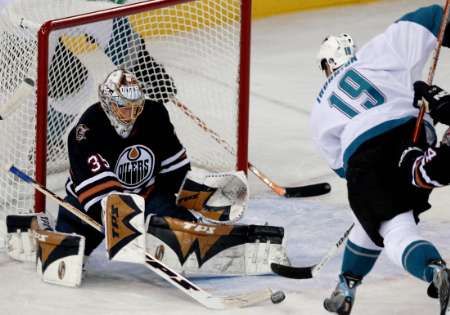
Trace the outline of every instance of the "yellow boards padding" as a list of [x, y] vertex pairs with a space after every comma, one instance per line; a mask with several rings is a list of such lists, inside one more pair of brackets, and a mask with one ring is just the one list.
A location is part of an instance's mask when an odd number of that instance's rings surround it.
[[252, 0], [252, 17], [256, 19], [286, 13], [290, 13], [305, 10], [327, 7], [343, 5], [356, 4], [375, 2], [379, 0]]
[[[222, 24], [229, 24], [240, 21], [240, 2], [237, 0], [205, 0], [201, 1], [193, 1], [171, 7], [133, 15], [129, 17], [131, 23], [135, 31], [145, 38], [162, 37], [182, 33], [188, 33], [200, 29], [219, 26]], [[252, 15], [255, 19], [279, 14], [311, 9], [332, 6], [374, 2], [378, 0], [252, 0]], [[90, 51], [97, 48], [98, 46], [87, 41], [85, 36], [67, 36], [63, 38], [64, 45], [77, 54]]]
[[[240, 21], [240, 1], [236, 0], [205, 0], [201, 1], [194, 1], [170, 7], [137, 14], [129, 16], [130, 23], [135, 31], [145, 38], [163, 37], [183, 33], [188, 33], [200, 29], [219, 26], [223, 24], [229, 25]], [[64, 44], [75, 53], [80, 53], [93, 50], [97, 47], [87, 41], [85, 36], [67, 36], [63, 38]]]

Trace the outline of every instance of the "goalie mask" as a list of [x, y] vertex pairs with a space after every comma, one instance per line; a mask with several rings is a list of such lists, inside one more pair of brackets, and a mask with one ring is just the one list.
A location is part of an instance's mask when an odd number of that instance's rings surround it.
[[350, 35], [344, 33], [337, 36], [327, 36], [323, 41], [320, 47], [317, 57], [319, 64], [320, 69], [326, 71], [328, 65], [331, 71], [332, 72], [339, 68], [352, 58], [355, 54], [356, 47], [352, 38]]
[[108, 118], [118, 134], [123, 138], [127, 138], [132, 130], [134, 123], [143, 110], [144, 102], [144, 94], [141, 86], [134, 74], [125, 70], [115, 70], [109, 74], [103, 83], [99, 85], [99, 89], [98, 92], [101, 105]]

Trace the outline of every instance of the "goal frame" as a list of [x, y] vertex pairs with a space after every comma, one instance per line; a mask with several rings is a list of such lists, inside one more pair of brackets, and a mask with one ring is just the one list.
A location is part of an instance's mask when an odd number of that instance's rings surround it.
[[[138, 13], [146, 10], [158, 9], [180, 4], [191, 2], [196, 0], [153, 0], [126, 5], [60, 19], [50, 20], [43, 23], [38, 31], [37, 38], [38, 47], [37, 58], [36, 105], [37, 112], [36, 117], [36, 135], [35, 178], [37, 183], [46, 186], [47, 170], [47, 123], [48, 101], [47, 97], [49, 84], [48, 79], [48, 71], [49, 39], [51, 32], [59, 29], [86, 24]], [[248, 144], [250, 81], [250, 52], [251, 30], [251, 0], [241, 0], [240, 49], [238, 72], [239, 72], [239, 92], [237, 134], [238, 134], [237, 151], [237, 162], [236, 169], [247, 172], [248, 166]], [[45, 195], [35, 189], [34, 206], [35, 212], [45, 212]]]

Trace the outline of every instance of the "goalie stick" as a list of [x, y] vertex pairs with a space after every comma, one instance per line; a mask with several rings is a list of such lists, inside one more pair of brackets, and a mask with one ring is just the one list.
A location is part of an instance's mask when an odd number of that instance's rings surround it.
[[[283, 196], [288, 198], [295, 197], [307, 197], [323, 195], [331, 191], [331, 187], [329, 183], [320, 183], [308, 185], [292, 187], [282, 187], [271, 180], [252, 164], [253, 163], [248, 162], [248, 169], [253, 173], [273, 191], [280, 196]], [[202, 129], [210, 135], [212, 139], [222, 146], [226, 151], [235, 156], [234, 148], [216, 132], [208, 127], [205, 122], [196, 115], [182, 102], [174, 97], [172, 97], [171, 102], [176, 106], [181, 109], [183, 113], [191, 119]]]
[[347, 238], [354, 225], [354, 222], [345, 232], [344, 234], [329, 251], [320, 261], [320, 262], [314, 265], [306, 267], [300, 267], [290, 266], [274, 263], [271, 264], [272, 271], [281, 276], [294, 279], [308, 279], [316, 277], [320, 272], [323, 267], [327, 264], [332, 257], [336, 255], [338, 251]]
[[[226, 309], [238, 307], [247, 307], [262, 302], [270, 300], [275, 304], [283, 301], [285, 297], [284, 293], [281, 291], [272, 292], [269, 288], [241, 294], [228, 296], [216, 296], [202, 289], [177, 272], [161, 262], [149, 253], [145, 253], [145, 266], [172, 285], [204, 306], [210, 309]], [[61, 198], [37, 182], [19, 169], [12, 165], [6, 169], [15, 175], [25, 182], [31, 185], [36, 189], [45, 195], [51, 198], [70, 212], [98, 231], [104, 233], [104, 227], [83, 212]]]
[[[4, 120], [8, 116], [15, 110], [17, 106], [25, 102], [28, 98], [34, 94], [35, 90], [35, 82], [31, 77], [31, 73], [28, 73], [20, 84], [17, 88], [14, 94], [2, 105], [0, 105], [0, 120]], [[13, 12], [9, 11], [7, 12], [9, 19], [15, 22], [15, 26], [24, 29], [29, 29], [33, 30], [37, 32], [41, 26], [31, 21], [27, 20], [23, 17], [16, 15]], [[29, 71], [34, 70], [33, 66], [29, 66]]]
[[4, 119], [8, 116], [15, 110], [17, 106], [23, 103], [34, 93], [35, 89], [35, 85], [33, 79], [26, 77], [21, 83], [18, 87], [13, 95], [0, 107], [0, 120]]

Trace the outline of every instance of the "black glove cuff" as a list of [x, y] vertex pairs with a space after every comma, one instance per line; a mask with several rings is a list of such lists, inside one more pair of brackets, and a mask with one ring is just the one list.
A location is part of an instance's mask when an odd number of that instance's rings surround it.
[[430, 111], [430, 115], [433, 119], [435, 123], [437, 122], [450, 126], [450, 104], [445, 103], [438, 107]]
[[444, 34], [442, 45], [445, 47], [449, 48], [450, 46], [450, 23], [447, 23], [446, 28]]

